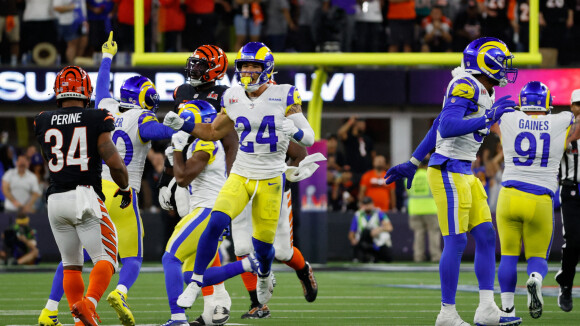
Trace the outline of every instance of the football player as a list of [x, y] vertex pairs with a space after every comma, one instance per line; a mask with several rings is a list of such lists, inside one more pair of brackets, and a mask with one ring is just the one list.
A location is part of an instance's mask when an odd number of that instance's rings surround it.
[[515, 81], [517, 70], [511, 66], [512, 55], [505, 43], [496, 38], [484, 37], [472, 41], [464, 50], [461, 65], [453, 70], [453, 78], [450, 82], [446, 91], [442, 110], [424, 139], [408, 162], [395, 166], [388, 170], [385, 177], [388, 184], [402, 178], [407, 178], [407, 188], [411, 187], [413, 177], [422, 159], [435, 147], [435, 152], [430, 158], [428, 172], [428, 181], [437, 206], [439, 223], [444, 241], [444, 247], [439, 267], [442, 293], [441, 309], [436, 321], [436, 326], [451, 326], [470, 325], [461, 319], [455, 307], [455, 300], [462, 254], [467, 242], [467, 232], [471, 233], [476, 242], [475, 261], [475, 271], [479, 284], [480, 302], [474, 317], [474, 323], [478, 325], [516, 325], [521, 323], [521, 318], [507, 316], [499, 309], [494, 301], [495, 259], [495, 234], [485, 191], [480, 180], [472, 174], [471, 165], [490, 126], [500, 119], [503, 113], [512, 111], [516, 104], [507, 96], [495, 101], [494, 86], [503, 86]]
[[[118, 268], [117, 257], [117, 235], [115, 226], [111, 220], [104, 202], [105, 196], [102, 190], [101, 179], [102, 161], [108, 168], [116, 189], [108, 196], [115, 197], [120, 196], [124, 205], [130, 205], [133, 201], [127, 169], [111, 138], [111, 132], [115, 129], [113, 116], [106, 110], [87, 110], [93, 89], [88, 74], [79, 66], [67, 66], [57, 74], [54, 87], [58, 110], [43, 112], [36, 116], [34, 122], [36, 137], [42, 148], [42, 152], [48, 164], [50, 179], [50, 185], [47, 191], [48, 216], [56, 242], [62, 257], [63, 275], [60, 285], [66, 294], [70, 309], [76, 324], [98, 325], [97, 304], [109, 284], [111, 277]], [[83, 246], [94, 263], [86, 295], [82, 276], [83, 256]], [[54, 321], [58, 323], [55, 314]]]
[[547, 259], [550, 252], [553, 234], [553, 198], [558, 187], [559, 164], [567, 144], [579, 138], [579, 129], [572, 112], [567, 111], [556, 114], [549, 114], [552, 108], [552, 99], [549, 88], [539, 81], [531, 81], [524, 86], [519, 95], [519, 111], [504, 114], [501, 118], [499, 126], [503, 148], [505, 169], [502, 178], [502, 188], [499, 194], [496, 217], [501, 249], [501, 260], [498, 271], [498, 278], [501, 290], [502, 308], [515, 316], [514, 303], [514, 294], [517, 281], [517, 264], [523, 242], [529, 278], [526, 283], [528, 294], [528, 307], [531, 318], [540, 318], [543, 309], [542, 282], [548, 271]]
[[[170, 111], [164, 120], [164, 124], [176, 130], [183, 130], [203, 140], [218, 140], [235, 128], [240, 140], [237, 156], [227, 180], [220, 192], [210, 216], [208, 226], [201, 236], [193, 272], [192, 281], [178, 300], [178, 304], [186, 307], [192, 305], [201, 290], [202, 285], [212, 284], [216, 279], [204, 280], [204, 274], [217, 249], [218, 240], [223, 231], [236, 216], [240, 214], [248, 202], [252, 199], [253, 244], [259, 265], [257, 288], [257, 299], [262, 304], [267, 303], [271, 297], [275, 280], [270, 270], [274, 254], [273, 243], [279, 218], [285, 180], [285, 156], [290, 139], [304, 146], [310, 146], [314, 141], [314, 133], [308, 122], [302, 113], [300, 95], [294, 86], [269, 84], [274, 68], [274, 58], [268, 47], [258, 42], [250, 42], [239, 50], [236, 61], [236, 75], [241, 85], [227, 90], [222, 99], [222, 111], [211, 124], [197, 123], [185, 119]], [[226, 272], [229, 276], [239, 272], [242, 268], [241, 264], [231, 263], [236, 267]]]

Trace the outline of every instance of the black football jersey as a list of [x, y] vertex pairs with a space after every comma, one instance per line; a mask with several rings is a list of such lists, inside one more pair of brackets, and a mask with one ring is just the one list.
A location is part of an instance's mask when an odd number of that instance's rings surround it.
[[203, 100], [209, 102], [215, 108], [217, 112], [221, 112], [221, 98], [226, 89], [228, 89], [228, 86], [222, 85], [216, 85], [212, 87], [198, 91], [196, 88], [189, 84], [183, 84], [174, 89], [174, 111], [177, 113], [181, 105], [189, 101], [194, 100]]
[[40, 112], [34, 119], [35, 135], [41, 146], [43, 155], [48, 164], [50, 184], [47, 193], [47, 199], [50, 194], [64, 192], [76, 189], [77, 185], [91, 185], [102, 200], [105, 200], [102, 190], [101, 176], [102, 168], [102, 161], [97, 148], [98, 138], [101, 133], [114, 131], [114, 117], [106, 110], [85, 109], [80, 107], [68, 107], [53, 111]]

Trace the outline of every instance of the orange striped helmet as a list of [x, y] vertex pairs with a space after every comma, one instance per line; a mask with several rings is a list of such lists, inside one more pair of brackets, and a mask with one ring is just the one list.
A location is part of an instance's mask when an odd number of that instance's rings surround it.
[[57, 105], [60, 106], [62, 99], [77, 99], [85, 101], [85, 106], [89, 105], [93, 89], [89, 75], [87, 74], [85, 70], [78, 66], [67, 66], [58, 73], [55, 80], [54, 89], [56, 95]]
[[226, 54], [220, 47], [213, 45], [202, 45], [196, 49], [188, 59], [186, 65], [186, 76], [190, 84], [195, 87], [213, 81], [222, 79], [227, 70], [228, 64], [228, 60]]

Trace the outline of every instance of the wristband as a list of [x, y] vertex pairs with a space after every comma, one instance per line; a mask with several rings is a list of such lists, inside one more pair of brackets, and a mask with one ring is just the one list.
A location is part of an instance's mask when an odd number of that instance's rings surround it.
[[182, 124], [181, 130], [186, 131], [184, 132], [190, 133], [192, 132], [195, 126], [195, 122], [191, 121], [184, 121], [183, 126]]
[[298, 130], [293, 136], [293, 137], [296, 141], [300, 141], [304, 137], [304, 133], [302, 129], [298, 129]]
[[419, 166], [421, 162], [414, 157], [413, 156], [410, 158], [410, 162], [416, 166], [418, 167]]

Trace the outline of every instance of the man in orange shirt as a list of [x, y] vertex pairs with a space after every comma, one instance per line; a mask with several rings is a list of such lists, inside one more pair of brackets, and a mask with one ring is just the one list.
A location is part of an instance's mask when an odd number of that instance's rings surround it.
[[389, 0], [387, 18], [389, 22], [390, 30], [390, 39], [389, 52], [399, 52], [401, 45], [402, 47], [402, 52], [412, 52], [412, 48], [414, 44], [414, 33], [416, 13], [415, 10], [415, 0]]
[[384, 212], [392, 210], [396, 207], [395, 185], [393, 182], [389, 185], [385, 184], [383, 177], [387, 169], [387, 165], [385, 157], [381, 155], [377, 155], [373, 161], [373, 169], [363, 174], [360, 184], [359, 196], [359, 200], [362, 200], [365, 196], [372, 197], [375, 206], [379, 208]]

